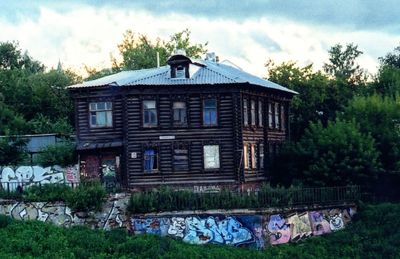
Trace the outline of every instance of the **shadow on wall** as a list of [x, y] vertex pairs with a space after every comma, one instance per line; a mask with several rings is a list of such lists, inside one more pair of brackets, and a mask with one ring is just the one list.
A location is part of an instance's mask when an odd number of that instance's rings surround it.
[[141, 234], [146, 233], [172, 237], [191, 244], [221, 244], [237, 246], [247, 246], [262, 249], [269, 245], [274, 245], [295, 242], [314, 235], [316, 236], [330, 233], [342, 229], [350, 222], [352, 217], [356, 211], [355, 207], [346, 209], [336, 209], [305, 212], [300, 214], [296, 213], [285, 217], [281, 214], [265, 215], [237, 215], [233, 216], [217, 215], [203, 215], [179, 217], [156, 217], [132, 218], [131, 223], [132, 231], [136, 234]]

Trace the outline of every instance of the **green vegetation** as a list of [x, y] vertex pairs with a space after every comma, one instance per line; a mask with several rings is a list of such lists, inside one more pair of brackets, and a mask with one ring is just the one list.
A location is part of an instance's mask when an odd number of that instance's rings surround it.
[[381, 204], [375, 205], [361, 206], [359, 213], [351, 224], [344, 230], [320, 237], [312, 237], [300, 242], [270, 247], [263, 251], [258, 251], [251, 249], [213, 245], [199, 246], [186, 244], [169, 238], [149, 235], [141, 235], [129, 236], [124, 230], [120, 229], [107, 232], [98, 230], [91, 230], [86, 227], [61, 228], [45, 223], [33, 221], [12, 221], [4, 216], [0, 216], [0, 258], [7, 258], [398, 258], [400, 254], [400, 234], [398, 230], [400, 226], [400, 204]]
[[269, 185], [263, 185], [257, 193], [253, 192], [249, 193], [239, 193], [225, 189], [217, 193], [194, 193], [190, 191], [181, 190], [177, 191], [170, 188], [162, 188], [156, 191], [148, 192], [133, 193], [130, 199], [127, 210], [131, 213], [141, 213], [167, 211], [186, 210], [229, 209], [250, 208], [259, 208], [288, 206], [302, 204], [308, 205], [317, 203], [321, 204], [328, 203], [332, 204], [337, 201], [356, 201], [359, 197], [359, 191], [357, 187], [313, 189], [311, 188], [307, 189], [298, 187], [283, 188], [285, 187], [272, 187]]
[[69, 141], [64, 141], [66, 142], [61, 142], [54, 145], [49, 146], [40, 153], [38, 157], [36, 162], [40, 165], [44, 166], [44, 167], [53, 165], [66, 166], [72, 165], [76, 163], [76, 157], [75, 144]]
[[373, 183], [380, 169], [380, 165], [378, 159], [379, 154], [375, 147], [374, 139], [368, 134], [361, 133], [357, 124], [353, 121], [348, 122], [337, 119], [334, 121], [328, 121], [328, 125], [324, 127], [321, 122], [311, 124], [302, 137], [297, 143], [289, 145], [282, 151], [280, 158], [276, 161], [275, 180], [279, 182], [287, 182], [294, 180], [309, 186], [330, 186], [353, 185], [357, 184], [365, 186]]
[[104, 203], [107, 196], [107, 193], [104, 187], [98, 182], [82, 182], [78, 187], [72, 188], [63, 184], [53, 184], [35, 185], [24, 189], [22, 193], [16, 191], [12, 192], [8, 192], [4, 190], [0, 190], [0, 198], [14, 199], [26, 202], [51, 202], [62, 201], [66, 203], [66, 205], [74, 211], [88, 212], [89, 211], [100, 211]]

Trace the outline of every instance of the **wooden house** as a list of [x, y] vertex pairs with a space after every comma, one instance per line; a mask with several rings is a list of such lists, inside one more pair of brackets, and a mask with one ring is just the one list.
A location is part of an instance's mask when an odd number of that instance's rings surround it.
[[249, 74], [229, 63], [219, 62], [210, 54], [206, 60], [193, 60], [181, 53], [170, 57], [166, 66], [156, 68], [122, 72], [69, 87], [75, 102], [77, 144], [81, 167], [81, 173], [84, 177], [105, 179], [111, 177], [116, 177], [117, 181], [129, 188], [144, 188], [162, 185], [195, 186], [210, 186], [258, 184], [268, 179], [268, 169], [272, 158], [280, 144], [288, 135], [289, 129], [288, 118], [290, 101], [296, 92], [274, 83]]

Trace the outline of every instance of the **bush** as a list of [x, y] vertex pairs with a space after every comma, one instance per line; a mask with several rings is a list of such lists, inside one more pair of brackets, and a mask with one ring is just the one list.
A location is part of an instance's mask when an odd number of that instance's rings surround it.
[[4, 228], [8, 226], [12, 221], [12, 219], [8, 216], [4, 215], [0, 215], [0, 228]]
[[107, 193], [104, 187], [98, 182], [83, 182], [76, 188], [71, 190], [66, 197], [66, 202], [67, 206], [71, 208], [74, 211], [88, 212], [89, 211], [99, 211], [101, 210], [107, 196]]
[[62, 184], [45, 184], [43, 185], [36, 185], [29, 187], [25, 189], [23, 194], [23, 198], [25, 201], [38, 202], [48, 202], [65, 201], [66, 197], [70, 194], [72, 190], [69, 186]]
[[75, 144], [66, 140], [65, 142], [58, 143], [54, 145], [51, 145], [46, 148], [39, 154], [36, 162], [41, 165], [45, 167], [54, 165], [67, 166], [72, 165], [76, 163], [76, 157]]

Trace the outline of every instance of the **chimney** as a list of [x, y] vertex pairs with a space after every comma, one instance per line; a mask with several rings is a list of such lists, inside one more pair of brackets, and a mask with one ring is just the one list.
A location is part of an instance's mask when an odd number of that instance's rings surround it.
[[210, 53], [206, 53], [206, 57], [205, 60], [207, 61], [216, 62], [214, 63], [218, 62], [217, 57], [215, 53], [216, 52], [208, 52]]

